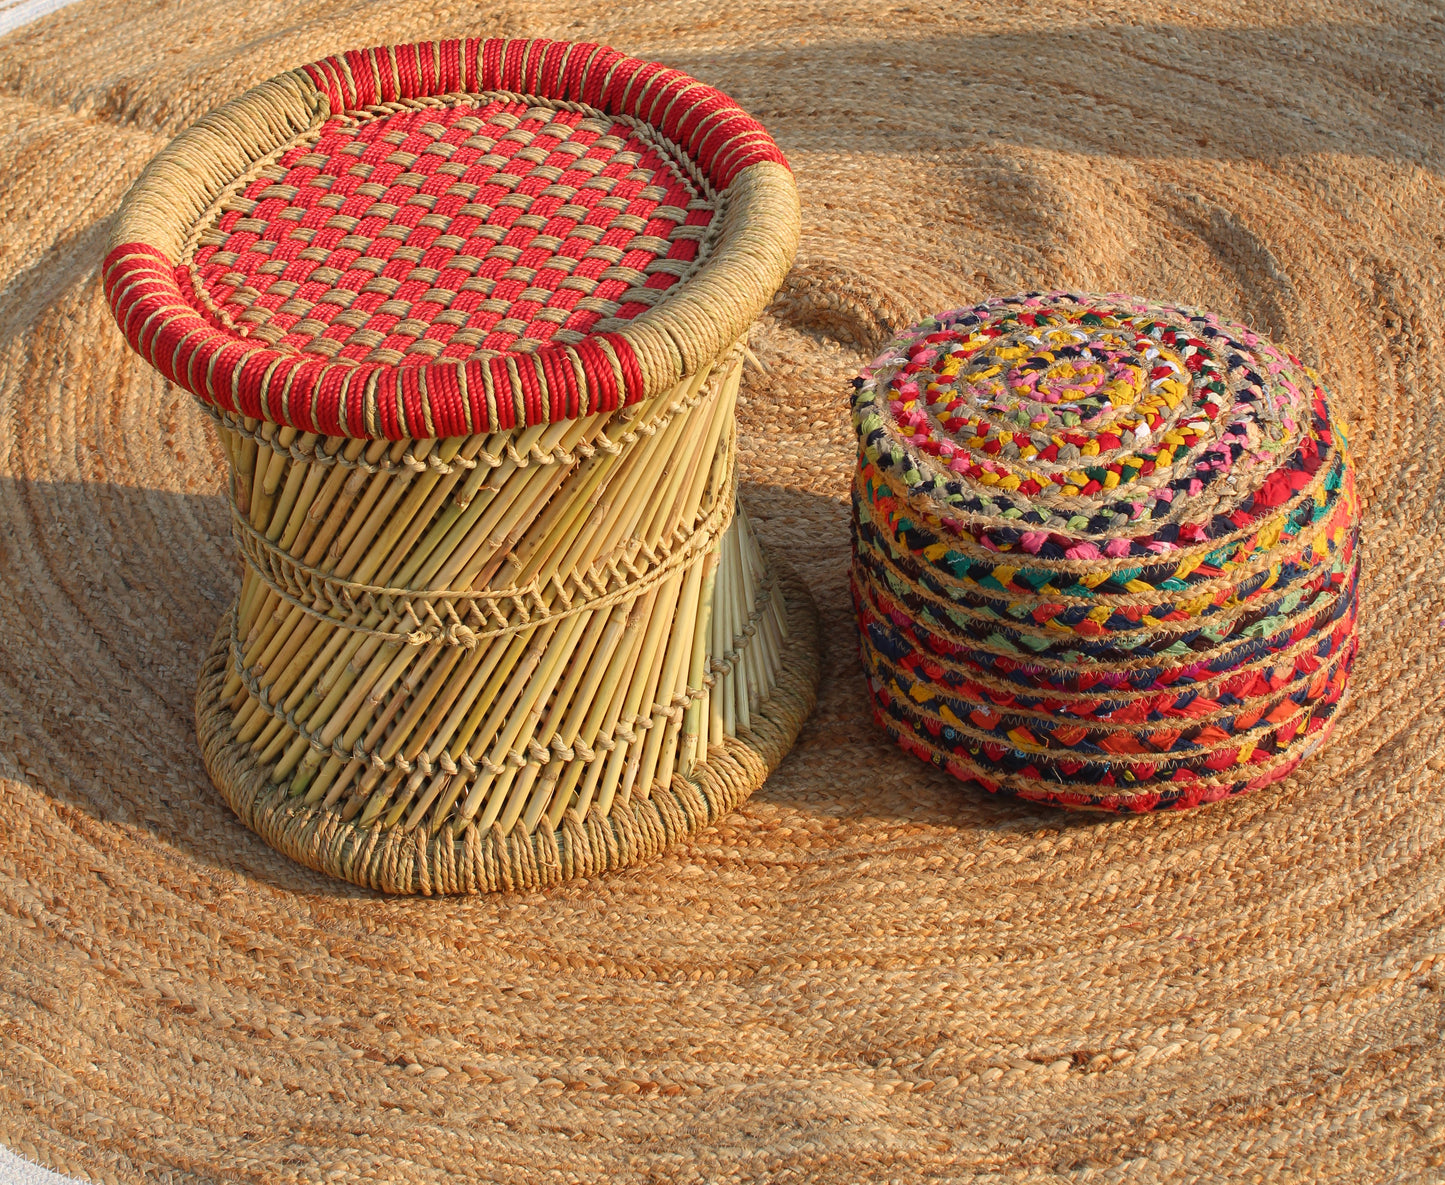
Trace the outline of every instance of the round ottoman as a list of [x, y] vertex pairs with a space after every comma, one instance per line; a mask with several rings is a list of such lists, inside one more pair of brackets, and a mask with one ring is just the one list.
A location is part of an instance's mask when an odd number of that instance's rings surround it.
[[860, 450], [855, 481], [853, 588], [865, 670], [879, 722], [905, 749], [989, 790], [1072, 808], [1138, 811], [1190, 807], [1268, 784], [1286, 774], [1328, 738], [1356, 654], [1359, 511], [1347, 441], [1315, 373], [1260, 335], [1208, 313], [1125, 297], [1051, 293], [997, 299], [922, 322], [889, 345], [855, 382], [853, 409]]
[[790, 268], [800, 217], [792, 176], [772, 139], [725, 96], [678, 72], [592, 44], [465, 39], [343, 53], [274, 78], [204, 118], [155, 159], [123, 202], [104, 269], [107, 297], [130, 344], [213, 417], [230, 470], [229, 495], [243, 572], [238, 600], [218, 632], [197, 693], [198, 732], [211, 778], [243, 820], [276, 847], [319, 870], [385, 891], [432, 893], [528, 888], [631, 864], [715, 819], [749, 795], [789, 749], [816, 693], [815, 625], [806, 593], [767, 560], [737, 502], [735, 406], [748, 329]]

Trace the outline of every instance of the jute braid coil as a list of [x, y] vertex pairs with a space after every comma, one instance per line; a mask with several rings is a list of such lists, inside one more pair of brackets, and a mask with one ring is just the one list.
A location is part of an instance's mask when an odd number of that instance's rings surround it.
[[766, 558], [737, 499], [735, 409], [748, 329], [785, 276], [797, 245], [799, 208], [788, 165], [767, 133], [723, 95], [678, 72], [592, 44], [471, 39], [386, 47], [339, 55], [274, 78], [207, 116], [161, 152], [129, 193], [116, 220], [103, 276], [110, 307], [131, 345], [212, 416], [226, 457], [243, 584], [204, 668], [196, 704], [199, 735], [210, 775], [237, 813], [273, 845], [313, 867], [386, 892], [431, 894], [529, 888], [629, 864], [710, 823], [750, 794], [786, 752], [812, 705], [818, 669], [808, 593]]
[[1129, 298], [1056, 292], [999, 299], [925, 320], [894, 340], [855, 382], [853, 406], [860, 453], [854, 485], [853, 586], [863, 661], [879, 722], [907, 750], [987, 789], [1072, 808], [1141, 811], [1195, 806], [1272, 783], [1321, 746], [1332, 730], [1356, 652], [1359, 508], [1347, 438], [1315, 373], [1261, 335], [1208, 313]]

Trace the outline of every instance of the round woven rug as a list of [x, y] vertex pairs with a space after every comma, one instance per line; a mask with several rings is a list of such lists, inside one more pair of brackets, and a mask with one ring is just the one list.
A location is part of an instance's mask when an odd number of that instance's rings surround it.
[[[1444, 677], [1445, 595], [1435, 558], [1445, 546], [1445, 232], [1445, 27], [1431, 4], [1176, 7], [800, 4], [614, 6], [316, 3], [146, 6], [86, 0], [0, 40], [0, 1145], [57, 1170], [119, 1182], [1188, 1180], [1439, 1181], [1445, 1173]], [[124, 348], [101, 299], [99, 267], [112, 209], [146, 160], [181, 126], [260, 79], [344, 47], [463, 34], [592, 38], [672, 64], [730, 93], [774, 133], [797, 171], [806, 226], [798, 265], [751, 342], [768, 375], [750, 374], [741, 411], [744, 497], [765, 539], [813, 587], [829, 644], [820, 706], [792, 755], [746, 807], [650, 865], [542, 894], [390, 901], [297, 867], [244, 828], [208, 783], [193, 730], [191, 697], [212, 630], [234, 587], [218, 451], [204, 417]], [[888, 334], [925, 312], [1033, 287], [1141, 292], [1253, 322], [1321, 372], [1356, 441], [1364, 519], [1360, 658], [1334, 743], [1281, 784], [1191, 814], [1093, 819], [992, 799], [900, 753], [873, 724], [856, 656], [848, 593], [849, 378]]]

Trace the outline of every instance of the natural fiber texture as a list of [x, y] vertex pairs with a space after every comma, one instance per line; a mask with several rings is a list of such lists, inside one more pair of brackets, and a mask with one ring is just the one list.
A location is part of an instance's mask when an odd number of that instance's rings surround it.
[[[785, 582], [792, 618], [788, 639], [780, 652], [781, 674], [765, 699], [755, 705], [749, 727], [738, 737], [723, 733], [707, 757], [641, 795], [609, 801], [610, 810], [558, 810], [555, 825], [508, 827], [506, 818], [483, 826], [470, 820], [456, 835], [449, 829], [354, 824], [342, 810], [309, 806], [269, 779], [269, 772], [237, 738], [224, 688], [231, 661], [231, 632], [222, 626], [203, 671], [197, 702], [198, 729], [209, 773], [238, 815], [273, 846], [311, 867], [361, 885], [392, 893], [433, 895], [534, 889], [613, 871], [649, 859], [737, 808], [764, 780], [787, 753], [815, 703], [818, 672], [816, 628], [810, 596], [794, 579]], [[568, 768], [560, 760], [549, 775], [554, 783]]]
[[1313, 371], [1254, 332], [1207, 313], [1116, 297], [1053, 293], [1004, 298], [926, 319], [889, 344], [855, 382], [853, 409], [860, 454], [854, 483], [853, 586], [863, 661], [880, 724], [909, 751], [989, 790], [1072, 808], [1139, 811], [1197, 806], [1278, 781], [1328, 738], [1355, 657], [1359, 519], [1354, 472], [1343, 432]]
[[[84, 0], [0, 46], [0, 735], [0, 1144], [67, 1172], [139, 1182], [767, 1181], [1432, 1182], [1441, 1177], [1445, 676], [1441, 675], [1445, 372], [1445, 126], [1435, 5], [1056, 5], [671, 4], [173, 3], [163, 7]], [[738, 413], [741, 497], [771, 555], [787, 559], [816, 597], [826, 646], [820, 703], [792, 753], [742, 808], [635, 870], [532, 893], [390, 899], [311, 872], [246, 829], [209, 781], [194, 732], [195, 681], [237, 585], [224, 464], [213, 425], [126, 347], [106, 308], [99, 266], [119, 196], [172, 135], [253, 83], [346, 46], [442, 36], [547, 35], [604, 41], [706, 78], [767, 125], [789, 157], [806, 210], [798, 263], [749, 344], [769, 374], [744, 369]], [[873, 723], [849, 598], [850, 378], [911, 322], [1001, 293], [1055, 289], [1150, 293], [1253, 325], [1318, 371], [1350, 433], [1363, 516], [1358, 659], [1331, 744], [1278, 784], [1195, 812], [1073, 815], [981, 793], [901, 752]]]

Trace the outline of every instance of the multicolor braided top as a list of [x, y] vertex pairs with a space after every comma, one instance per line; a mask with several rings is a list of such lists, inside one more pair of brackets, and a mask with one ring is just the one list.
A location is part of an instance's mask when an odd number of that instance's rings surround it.
[[1198, 805], [1276, 781], [1324, 742], [1356, 656], [1358, 504], [1345, 435], [1314, 372], [1255, 332], [1211, 314], [1123, 297], [1052, 293], [998, 299], [923, 321], [896, 340], [855, 381], [853, 412], [861, 450], [854, 486], [854, 593], [865, 667], [879, 720], [904, 748], [986, 788], [1067, 807], [1140, 811]]

